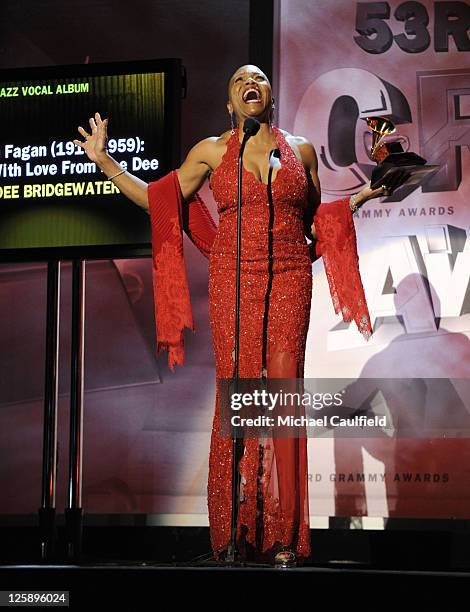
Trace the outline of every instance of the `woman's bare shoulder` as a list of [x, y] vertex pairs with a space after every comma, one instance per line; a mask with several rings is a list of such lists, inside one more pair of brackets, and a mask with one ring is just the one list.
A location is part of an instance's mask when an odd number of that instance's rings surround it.
[[212, 169], [214, 169], [220, 164], [225, 153], [227, 149], [227, 144], [231, 136], [231, 130], [226, 130], [228, 131], [224, 132], [219, 136], [212, 137], [207, 140], [210, 140], [211, 158], [212, 163], [211, 164]]
[[302, 136], [296, 135], [294, 135], [290, 133], [285, 130], [280, 129], [280, 130], [284, 137], [291, 146], [293, 144], [297, 146], [301, 146], [308, 145], [313, 146], [311, 142], [306, 138]]
[[316, 155], [314, 147], [312, 143], [306, 138], [302, 136], [293, 135], [288, 132], [284, 130], [280, 130], [288, 143], [291, 147], [298, 158], [301, 161], [307, 166], [311, 166], [316, 159]]
[[231, 134], [230, 130], [218, 136], [213, 136], [205, 138], [194, 145], [188, 154], [188, 158], [203, 162], [213, 169], [218, 165], [226, 149], [227, 142]]
[[[203, 139], [195, 144], [192, 148], [202, 151], [204, 150], [209, 151], [213, 151], [226, 145], [228, 138], [225, 133], [219, 136], [211, 136]], [[227, 134], [230, 135], [230, 130]]]
[[230, 129], [229, 131], [224, 132], [218, 136], [213, 136], [206, 138], [201, 141], [201, 143], [207, 143], [218, 144], [225, 143], [229, 140], [231, 133]]

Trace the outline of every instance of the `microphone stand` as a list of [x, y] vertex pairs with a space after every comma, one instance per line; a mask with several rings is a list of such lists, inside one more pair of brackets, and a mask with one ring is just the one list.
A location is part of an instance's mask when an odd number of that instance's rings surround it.
[[[240, 286], [241, 256], [242, 182], [243, 156], [246, 144], [249, 138], [258, 132], [260, 125], [256, 119], [250, 118], [245, 120], [243, 129], [244, 135], [241, 145], [238, 157], [238, 187], [237, 220], [236, 259], [236, 293], [235, 316], [235, 338], [233, 388], [233, 393], [238, 393], [239, 379], [239, 342], [240, 320]], [[232, 564], [235, 560], [236, 554], [236, 544], [238, 513], [240, 478], [238, 467], [240, 441], [236, 434], [236, 428], [232, 427], [232, 494], [231, 517], [231, 535], [226, 556], [226, 561]]]

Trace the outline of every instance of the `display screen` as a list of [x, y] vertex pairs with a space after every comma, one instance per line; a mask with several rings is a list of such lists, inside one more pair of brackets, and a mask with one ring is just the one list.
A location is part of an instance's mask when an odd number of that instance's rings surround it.
[[98, 112], [109, 119], [107, 150], [123, 167], [146, 182], [157, 179], [178, 163], [181, 86], [181, 66], [179, 60], [156, 60], [140, 62], [25, 69], [12, 71], [0, 71], [0, 114], [2, 125], [0, 132], [0, 258], [4, 260], [88, 257], [140, 256], [150, 252], [150, 226], [148, 214], [121, 194], [117, 188], [86, 155], [82, 148], [72, 142], [75, 138], [83, 140], [76, 127], [81, 126], [90, 131], [88, 119]]

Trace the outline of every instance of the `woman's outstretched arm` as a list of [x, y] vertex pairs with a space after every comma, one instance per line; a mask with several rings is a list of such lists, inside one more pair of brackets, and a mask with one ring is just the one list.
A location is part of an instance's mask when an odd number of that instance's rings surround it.
[[[79, 133], [84, 137], [84, 141], [74, 140], [73, 142], [84, 150], [90, 160], [94, 162], [108, 178], [113, 178], [113, 182], [124, 195], [137, 205], [149, 212], [148, 191], [148, 184], [134, 175], [127, 171], [123, 172], [120, 165], [106, 150], [108, 118], [102, 120], [99, 113], [95, 113], [95, 116], [89, 119], [91, 133], [87, 132], [82, 126], [78, 127]], [[199, 189], [211, 170], [211, 159], [214, 155], [214, 145], [217, 138], [207, 138], [194, 146], [177, 172], [183, 198], [188, 201]]]
[[[89, 121], [91, 132], [90, 134], [81, 126], [78, 127], [78, 132], [85, 138], [84, 142], [77, 139], [72, 141], [84, 150], [89, 159], [97, 165], [108, 178], [112, 178], [122, 171], [120, 164], [113, 158], [106, 151], [108, 118], [102, 120], [98, 111]], [[137, 177], [126, 171], [112, 180], [122, 193], [133, 202], [148, 211], [147, 187], [147, 183]]]

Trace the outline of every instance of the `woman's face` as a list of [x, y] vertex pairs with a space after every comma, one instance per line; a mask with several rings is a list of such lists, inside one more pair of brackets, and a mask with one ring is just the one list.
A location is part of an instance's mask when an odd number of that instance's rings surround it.
[[262, 122], [268, 122], [270, 113], [272, 108], [272, 92], [270, 83], [266, 76], [257, 66], [251, 65], [245, 65], [236, 70], [229, 82], [228, 90], [229, 100], [227, 104], [227, 108], [230, 114], [234, 111], [238, 123], [248, 117], [255, 117]]

